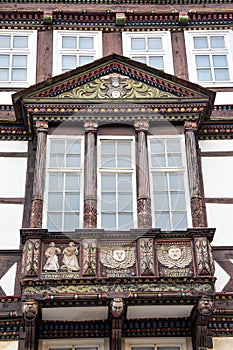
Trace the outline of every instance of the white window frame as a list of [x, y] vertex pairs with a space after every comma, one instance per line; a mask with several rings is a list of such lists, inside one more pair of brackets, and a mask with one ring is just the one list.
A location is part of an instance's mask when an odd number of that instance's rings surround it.
[[133, 347], [154, 347], [154, 350], [157, 350], [159, 346], [160, 347], [167, 347], [171, 346], [180, 347], [180, 350], [192, 350], [190, 349], [188, 340], [185, 338], [178, 337], [176, 338], [164, 338], [166, 339], [160, 338], [133, 338], [125, 339], [125, 350], [132, 350]]
[[[132, 174], [132, 191], [133, 211], [132, 209], [133, 215], [133, 219], [132, 228], [137, 228], [137, 205], [136, 182], [136, 176], [135, 143], [135, 136], [108, 136], [98, 136], [97, 141], [97, 187], [98, 191], [97, 210], [98, 215], [97, 216], [97, 227], [102, 229], [101, 222], [101, 213], [102, 215], [101, 208], [101, 174]], [[101, 168], [101, 140], [119, 141], [124, 140], [131, 141], [132, 159], [132, 167], [130, 168]], [[124, 230], [117, 227], [111, 230]]]
[[[16, 30], [0, 29], [0, 35], [7, 36], [11, 36], [11, 41], [13, 36], [28, 36], [28, 48], [5, 48], [7, 49], [0, 48], [0, 53], [10, 55], [11, 57], [18, 54], [27, 56], [27, 79], [24, 81], [13, 81], [9, 79], [8, 81], [0, 81], [0, 87], [27, 87], [33, 84], [35, 84], [36, 80], [36, 65], [37, 59], [36, 61], [37, 53], [37, 30]], [[12, 66], [10, 63], [10, 73]]]
[[[83, 54], [89, 54], [93, 55], [94, 59], [95, 60], [102, 57], [102, 31], [76, 31], [58, 30], [54, 30], [53, 33], [53, 76], [57, 75], [62, 73], [62, 54], [67, 54], [74, 55], [78, 58]], [[62, 36], [71, 37], [77, 37], [77, 41], [79, 37], [93, 37], [94, 43], [94, 49], [92, 50], [62, 49]]]
[[[188, 180], [188, 175], [187, 164], [186, 153], [185, 140], [184, 135], [156, 135], [148, 136], [148, 147], [149, 161], [150, 183], [151, 198], [152, 220], [152, 226], [155, 226], [155, 220], [154, 213], [155, 213], [153, 193], [153, 172], [169, 173], [183, 172], [185, 199], [186, 203], [187, 223], [187, 227], [190, 227], [192, 224], [191, 210], [190, 201], [190, 196]], [[151, 141], [156, 140], [160, 140], [162, 139], [169, 139], [180, 140], [181, 151], [182, 163], [182, 167], [177, 168], [169, 168], [165, 167], [157, 168], [152, 167], [150, 153], [151, 155]], [[171, 230], [178, 230], [180, 229], [172, 227]], [[170, 215], [171, 213], [170, 209], [169, 211]]]
[[[64, 173], [79, 173], [80, 175], [80, 215], [79, 224], [80, 225], [75, 228], [83, 228], [83, 213], [84, 191], [84, 151], [85, 153], [84, 146], [84, 136], [69, 136], [61, 135], [57, 136], [53, 135], [49, 135], [47, 139], [47, 143], [46, 168], [46, 178], [44, 198], [43, 219], [43, 227], [47, 229], [47, 214], [48, 202], [49, 180], [49, 176], [48, 176], [50, 172]], [[80, 140], [81, 144], [81, 155], [80, 168], [67, 168], [66, 167], [64, 172], [63, 170], [64, 168], [55, 168], [49, 167], [50, 147], [50, 141], [51, 139], [56, 140], [54, 139], [60, 140], [58, 139], [65, 140]], [[63, 191], [64, 193], [64, 189], [63, 187]], [[68, 231], [63, 231], [66, 232]]]
[[41, 340], [40, 343], [40, 347], [38, 347], [42, 350], [49, 350], [53, 348], [60, 349], [69, 348], [69, 347], [73, 350], [80, 347], [89, 350], [89, 348], [97, 347], [98, 349], [99, 350], [104, 350], [104, 339], [78, 339], [72, 338], [74, 339], [61, 339]]
[[[131, 58], [136, 55], [140, 56], [141, 55], [146, 56], [147, 65], [149, 65], [149, 63], [148, 59], [150, 55], [155, 56], [163, 56], [164, 62], [164, 72], [171, 74], [174, 74], [173, 57], [172, 51], [171, 36], [170, 31], [156, 32], [151, 32], [153, 31], [149, 32], [142, 32], [138, 33], [134, 32], [123, 32], [122, 34], [123, 50], [123, 55], [124, 55]], [[163, 50], [159, 51], [139, 50], [131, 50], [131, 39], [134, 38], [142, 38], [147, 39], [153, 37], [161, 37], [162, 39], [163, 46]]]
[[[197, 83], [206, 87], [224, 87], [233, 86], [233, 50], [232, 46], [233, 40], [233, 32], [230, 30], [205, 30], [191, 31], [189, 30], [184, 32], [185, 36], [185, 41], [187, 57], [188, 68], [189, 74], [189, 80], [193, 82]], [[215, 54], [219, 54], [223, 55], [223, 54], [227, 56], [229, 73], [229, 81], [199, 81], [197, 75], [196, 63], [195, 58], [196, 55], [207, 55], [212, 56]], [[193, 37], [207, 37], [214, 36], [223, 36], [225, 40], [226, 50], [220, 49], [194, 49], [194, 42]], [[212, 71], [214, 66], [211, 66]]]

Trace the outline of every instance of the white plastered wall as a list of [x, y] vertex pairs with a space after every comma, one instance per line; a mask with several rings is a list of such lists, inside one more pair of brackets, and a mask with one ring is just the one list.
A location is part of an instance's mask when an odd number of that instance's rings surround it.
[[216, 350], [232, 350], [233, 348], [233, 338], [231, 337], [223, 337], [219, 338], [215, 337], [213, 339], [213, 349]]
[[0, 341], [0, 349], [3, 350], [18, 350], [18, 341]]

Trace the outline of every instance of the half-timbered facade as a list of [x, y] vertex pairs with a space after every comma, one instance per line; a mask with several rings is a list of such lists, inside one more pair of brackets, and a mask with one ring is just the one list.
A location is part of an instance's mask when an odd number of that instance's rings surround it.
[[233, 343], [232, 229], [233, 201], [232, 179], [233, 171], [233, 127], [232, 123], [233, 69], [233, 9], [230, 1], [157, 1], [48, 1], [3, 0], [0, 6], [0, 160], [1, 167], [0, 196], [1, 231], [0, 250], [1, 275], [0, 280], [0, 348], [6, 350], [153, 350], [231, 350]]

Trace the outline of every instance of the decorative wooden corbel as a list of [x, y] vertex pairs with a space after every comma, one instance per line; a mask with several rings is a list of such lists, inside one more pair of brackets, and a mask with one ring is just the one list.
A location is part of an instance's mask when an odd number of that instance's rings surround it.
[[121, 350], [122, 329], [123, 323], [123, 319], [125, 311], [125, 304], [122, 298], [115, 298], [111, 301], [110, 306], [110, 316], [112, 321], [111, 326], [111, 331], [110, 346], [110, 350]]
[[22, 303], [22, 310], [24, 318], [25, 330], [25, 350], [37, 350], [38, 348], [37, 324], [38, 308], [38, 303], [34, 300], [29, 300]]

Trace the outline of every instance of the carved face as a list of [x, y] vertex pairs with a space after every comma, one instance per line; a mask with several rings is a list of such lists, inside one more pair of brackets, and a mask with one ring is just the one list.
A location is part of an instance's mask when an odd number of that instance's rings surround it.
[[181, 249], [178, 247], [171, 247], [168, 251], [168, 253], [169, 257], [173, 260], [177, 260], [180, 259], [181, 255]]
[[124, 261], [125, 257], [126, 259], [126, 254], [125, 250], [121, 249], [122, 250], [114, 250], [113, 253], [113, 258], [117, 261], [121, 262]]
[[23, 313], [26, 320], [31, 320], [36, 318], [38, 311], [38, 306], [37, 302], [33, 301], [28, 301], [23, 304]]
[[111, 312], [114, 317], [120, 317], [122, 314], [124, 310], [124, 304], [122, 299], [118, 298], [115, 299], [114, 298], [111, 304]]
[[213, 307], [213, 303], [211, 299], [207, 297], [202, 297], [199, 301], [198, 305], [198, 309], [201, 314], [206, 315], [210, 314], [212, 311]]

